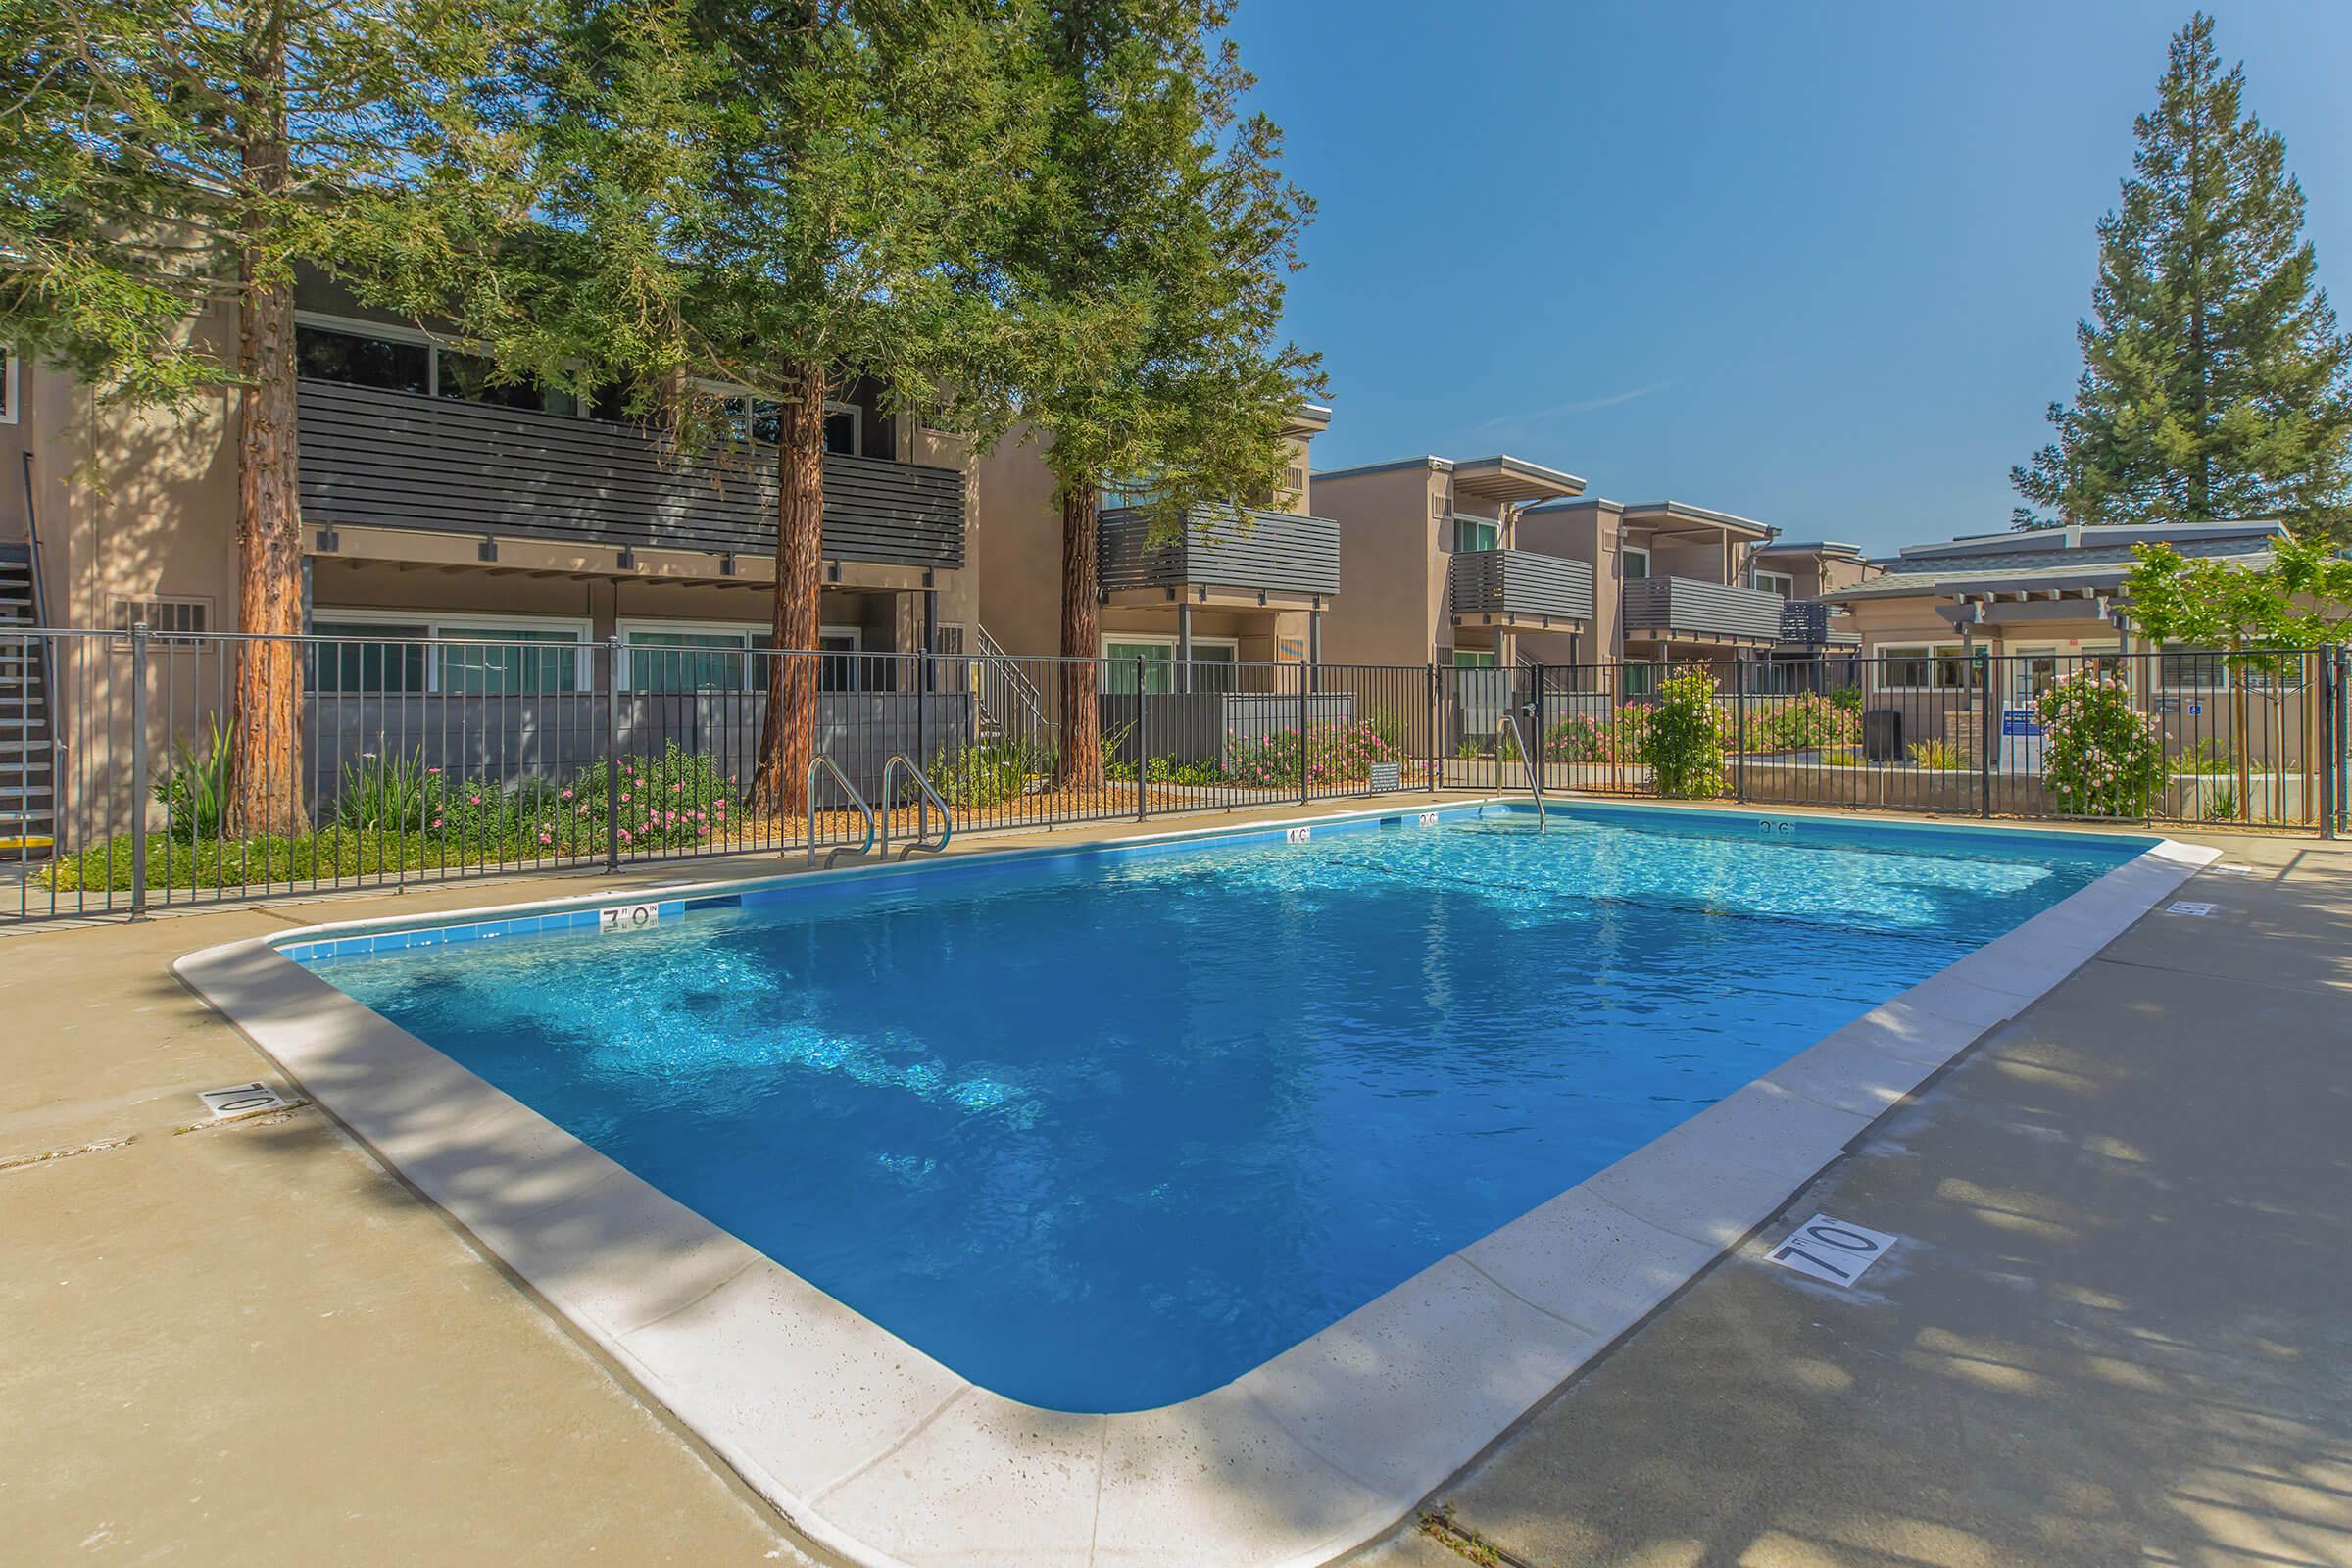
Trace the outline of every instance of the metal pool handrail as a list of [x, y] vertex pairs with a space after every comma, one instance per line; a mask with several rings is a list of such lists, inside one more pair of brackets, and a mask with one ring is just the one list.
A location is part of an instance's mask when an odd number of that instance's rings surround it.
[[1497, 747], [1502, 730], [1507, 729], [1515, 740], [1528, 779], [1529, 786], [1536, 805], [1540, 836], [1547, 832], [1546, 814], [1544, 808], [1544, 793], [1540, 771], [1517, 713], [1506, 709], [1500, 715], [1497, 728]]
[[[880, 791], [884, 810], [881, 829], [881, 854], [887, 859], [890, 848], [890, 811], [894, 799], [892, 781], [895, 771], [903, 764], [919, 791], [920, 824], [917, 834], [902, 854], [902, 859], [910, 857], [917, 849], [936, 853], [944, 850], [952, 840], [955, 829], [953, 814], [921, 767], [904, 753], [893, 753], [885, 762]], [[928, 811], [935, 805], [943, 819], [942, 833], [936, 843], [928, 841]]]
[[[861, 815], [865, 825], [865, 837], [855, 853], [862, 856], [874, 848], [877, 830], [875, 813], [835, 761], [827, 754], [819, 753], [812, 758], [806, 776], [807, 833], [807, 865], [812, 868], [816, 865], [816, 808], [814, 793], [818, 770], [828, 771]], [[825, 865], [829, 868], [840, 854], [851, 853], [846, 846], [836, 846], [826, 854]], [[886, 769], [885, 790], [888, 782]]]

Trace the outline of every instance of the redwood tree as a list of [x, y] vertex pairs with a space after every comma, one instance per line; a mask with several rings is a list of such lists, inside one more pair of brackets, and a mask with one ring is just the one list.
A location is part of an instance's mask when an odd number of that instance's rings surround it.
[[[950, 400], [946, 370], [993, 304], [980, 276], [978, 235], [1034, 142], [1022, 105], [1026, 37], [1013, 7], [975, 0], [563, 0], [563, 16], [533, 73], [539, 85], [527, 122], [538, 148], [541, 233], [521, 248], [506, 315], [480, 326], [508, 366], [550, 375], [609, 372], [626, 381], [629, 412], [664, 426], [684, 448], [707, 447], [729, 435], [715, 382], [774, 406], [775, 572], [772, 629], [779, 650], [815, 650], [819, 639], [825, 399], [845, 370], [877, 378], [897, 409], [936, 411]], [[751, 799], [785, 813], [803, 808], [816, 721], [819, 660], [785, 655], [769, 686]]]
[[1251, 81], [1225, 30], [1231, 8], [1221, 0], [1047, 0], [1033, 15], [1045, 83], [1036, 172], [1003, 213], [1005, 294], [1028, 353], [1009, 377], [1020, 414], [1054, 478], [1062, 514], [1060, 641], [1059, 781], [1068, 787], [1097, 787], [1104, 778], [1094, 660], [1099, 655], [1099, 518], [1104, 484], [1128, 481], [1151, 493], [1154, 532], [1172, 531], [1197, 505], [1245, 505], [1278, 488], [1287, 456], [1282, 437], [1302, 397], [1321, 386], [1315, 360], [1279, 336], [1284, 291], [1312, 204], [1279, 172], [1280, 133], [1267, 118], [1241, 112]]
[[[233, 686], [230, 823], [247, 834], [300, 827], [300, 537], [293, 305], [294, 273], [306, 264], [352, 286], [363, 298], [392, 299], [425, 273], [446, 273], [503, 159], [476, 117], [528, 0], [366, 0], [336, 5], [271, 0], [225, 8], [196, 0], [69, 0], [0, 9], [0, 335], [21, 353], [76, 370], [102, 407], [182, 403], [223, 386], [236, 389], [238, 630], [261, 639], [241, 646]], [[202, 316], [221, 306], [235, 317], [233, 353]]]

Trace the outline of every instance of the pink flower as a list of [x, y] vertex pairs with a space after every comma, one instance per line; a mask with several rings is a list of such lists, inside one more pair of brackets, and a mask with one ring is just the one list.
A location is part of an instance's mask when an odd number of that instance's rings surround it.
[[442, 772], [442, 768], [438, 766], [431, 766], [426, 770], [429, 775], [438, 775]]
[[443, 823], [443, 819], [437, 816], [432, 819], [431, 826], [436, 829], [442, 828]]
[[561, 792], [560, 798], [567, 801], [572, 799], [574, 794], [573, 789], [566, 788]]
[[477, 794], [471, 794], [469, 797], [469, 803], [475, 805], [481, 804], [481, 797]]
[[619, 831], [618, 836], [621, 842], [632, 842], [632, 835], [630, 831], [624, 828]]
[[544, 831], [539, 834], [539, 843], [544, 846], [552, 843], [552, 834]]
[[631, 797], [629, 793], [624, 792], [619, 795], [619, 802], [623, 804], [627, 804], [631, 801]]

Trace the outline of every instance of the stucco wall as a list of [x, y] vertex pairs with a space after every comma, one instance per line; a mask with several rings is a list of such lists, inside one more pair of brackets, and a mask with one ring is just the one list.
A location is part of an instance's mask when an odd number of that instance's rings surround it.
[[1427, 664], [1441, 636], [1450, 645], [1450, 633], [1441, 616], [1445, 587], [1445, 558], [1438, 549], [1439, 522], [1432, 511], [1443, 500], [1443, 476], [1426, 466], [1414, 466], [1375, 472], [1320, 476], [1312, 483], [1316, 513], [1340, 523], [1341, 591], [1324, 623], [1324, 655], [1328, 662], [1368, 664]]

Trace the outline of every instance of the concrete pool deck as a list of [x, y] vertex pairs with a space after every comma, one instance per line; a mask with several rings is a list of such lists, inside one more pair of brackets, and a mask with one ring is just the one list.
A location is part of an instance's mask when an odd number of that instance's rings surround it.
[[[385, 1559], [444, 1556], [452, 1546], [532, 1560], [572, 1555], [588, 1544], [626, 1559], [752, 1560], [782, 1547], [764, 1515], [507, 1281], [468, 1252], [411, 1191], [376, 1172], [313, 1110], [173, 1138], [171, 1129], [194, 1120], [193, 1090], [256, 1076], [258, 1058], [162, 977], [162, 960], [211, 942], [307, 922], [514, 901], [577, 889], [578, 883], [514, 880], [278, 911], [245, 908], [110, 931], [23, 935], [0, 946], [17, 1104], [0, 1119], [0, 1157], [134, 1138], [133, 1142], [0, 1173], [59, 1199], [8, 1202], [0, 1301], [8, 1302], [8, 1407], [35, 1414], [0, 1437], [0, 1499], [60, 1552], [86, 1540], [209, 1556], [272, 1546], [279, 1554], [364, 1558], [381, 1535]], [[1727, 1268], [1721, 1266], [1583, 1378], [1592, 1383], [1659, 1332]], [[627, 881], [637, 886], [677, 881], [680, 867], [661, 867]], [[1299, 1501], [1235, 1493], [1237, 1510]], [[2317, 846], [2253, 842], [2248, 857], [2277, 847], [2334, 858]], [[1540, 1413], [1504, 1454], [1574, 1399], [1574, 1395]], [[145, 1006], [162, 1027], [122, 1028]]]

